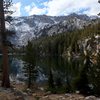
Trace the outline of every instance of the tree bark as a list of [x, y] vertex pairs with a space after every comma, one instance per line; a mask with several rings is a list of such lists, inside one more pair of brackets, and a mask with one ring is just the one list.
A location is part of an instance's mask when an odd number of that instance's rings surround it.
[[3, 61], [3, 68], [2, 81], [2, 87], [9, 88], [10, 86], [9, 73], [8, 59], [8, 49], [6, 43], [7, 35], [6, 37], [5, 28], [5, 20], [4, 13], [3, 0], [0, 0], [0, 28], [1, 42], [2, 47]]

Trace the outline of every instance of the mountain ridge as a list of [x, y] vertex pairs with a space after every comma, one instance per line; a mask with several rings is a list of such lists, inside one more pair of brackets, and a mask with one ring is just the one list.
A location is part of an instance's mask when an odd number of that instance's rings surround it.
[[85, 27], [86, 26], [90, 25], [91, 23], [93, 24], [92, 20], [95, 20], [95, 18], [93, 19], [90, 17], [86, 15], [79, 15], [74, 13], [72, 14], [71, 14], [67, 16], [55, 16], [39, 15], [35, 15], [24, 17], [14, 17], [12, 23], [11, 21], [11, 25], [7, 25], [7, 28], [11, 30], [15, 30], [16, 33], [15, 36], [10, 37], [10, 40], [13, 44], [23, 46], [21, 45], [26, 45], [28, 40], [32, 40], [33, 38], [37, 38], [41, 36], [50, 36], [56, 34], [60, 34], [60, 33], [72, 31], [77, 29], [81, 29]]

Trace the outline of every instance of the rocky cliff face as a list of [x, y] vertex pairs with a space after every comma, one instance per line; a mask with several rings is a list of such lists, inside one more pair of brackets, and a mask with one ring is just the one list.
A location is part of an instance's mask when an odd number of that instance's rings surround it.
[[19, 45], [26, 45], [28, 40], [30, 40], [36, 37], [45, 36], [49, 36], [55, 34], [64, 33], [62, 32], [72, 31], [76, 29], [80, 29], [84, 28], [84, 27], [89, 25], [94, 18], [92, 19], [93, 18], [86, 16], [88, 15], [84, 15], [70, 14], [72, 15], [64, 16], [57, 16], [51, 17], [53, 16], [39, 15], [35, 15], [27, 17], [20, 17], [14, 18], [12, 22], [10, 23], [13, 25], [7, 25], [7, 28], [12, 29], [14, 29], [16, 32], [16, 36], [14, 36], [11, 38], [9, 39], [14, 43], [12, 44]]

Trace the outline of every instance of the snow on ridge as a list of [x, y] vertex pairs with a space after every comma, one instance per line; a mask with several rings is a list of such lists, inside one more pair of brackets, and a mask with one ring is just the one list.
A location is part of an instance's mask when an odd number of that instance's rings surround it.
[[[78, 14], [77, 17], [75, 14], [75, 17], [74, 15], [68, 16], [54, 16], [56, 17], [49, 16], [39, 15], [41, 16], [37, 15], [32, 15], [34, 16], [15, 18], [14, 19], [12, 22], [14, 28], [16, 32], [16, 36], [15, 39], [11, 39], [16, 41], [13, 42], [19, 45], [26, 45], [28, 40], [30, 40], [35, 37], [38, 37], [42, 35], [50, 35], [48, 36], [55, 34], [56, 32], [56, 34], [69, 31], [74, 29], [75, 28], [79, 28], [77, 29], [83, 28], [84, 25], [89, 25], [87, 24], [91, 21], [90, 20], [88, 21], [86, 16], [86, 19], [84, 15], [83, 17], [85, 18], [80, 18]], [[6, 26], [9, 27], [9, 25]], [[74, 16], [73, 18], [72, 16], [73, 16]], [[11, 29], [11, 26], [10, 27]]]

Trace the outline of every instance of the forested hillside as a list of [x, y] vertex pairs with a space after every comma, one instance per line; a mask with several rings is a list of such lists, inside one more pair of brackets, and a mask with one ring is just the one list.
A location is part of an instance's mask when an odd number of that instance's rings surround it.
[[49, 56], [47, 55], [56, 56], [74, 56], [85, 55], [86, 57], [87, 53], [89, 55], [96, 55], [96, 53], [100, 53], [100, 23], [93, 25], [88, 25], [90, 26], [83, 28], [85, 29], [77, 30], [76, 30], [72, 32], [68, 32], [55, 35], [49, 36], [41, 37], [37, 39], [32, 40], [33, 46], [35, 49], [36, 54], [42, 56]]

